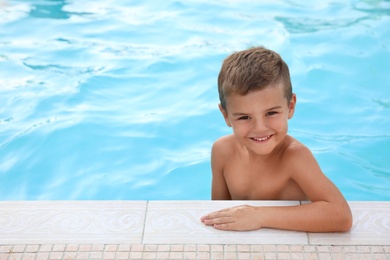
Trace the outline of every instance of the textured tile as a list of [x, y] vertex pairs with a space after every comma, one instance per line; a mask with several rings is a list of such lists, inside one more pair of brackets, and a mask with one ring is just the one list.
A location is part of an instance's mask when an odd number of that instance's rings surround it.
[[390, 202], [353, 202], [349, 202], [353, 215], [354, 220], [353, 222], [353, 226], [350, 232], [342, 233], [312, 233], [308, 234], [310, 244], [355, 245], [390, 245]]
[[150, 201], [148, 205], [143, 242], [145, 244], [307, 244], [307, 234], [303, 232], [285, 231], [273, 229], [264, 229], [246, 232], [241, 232], [221, 231], [205, 225], [200, 221], [201, 216], [217, 210], [238, 205], [247, 204], [256, 206], [273, 205], [287, 206], [292, 205], [298, 205], [300, 202], [288, 201]]
[[147, 202], [145, 201], [36, 201], [4, 201], [0, 203], [0, 244], [37, 244], [54, 243], [58, 244], [75, 243], [83, 243], [87, 244], [92, 243], [140, 243], [142, 239], [142, 234]]
[[[90, 252], [92, 243], [100, 248], [93, 248], [93, 252], [102, 252], [105, 247], [108, 254], [115, 244], [115, 252], [127, 251], [119, 248], [117, 244], [124, 246], [146, 244], [146, 249], [158, 245], [172, 246], [171, 252], [182, 251], [178, 247], [198, 245], [198, 251], [207, 247], [219, 245], [251, 245], [262, 244], [266, 247], [276, 244], [282, 245], [293, 244], [308, 247], [308, 242], [306, 233], [265, 229], [248, 232], [233, 232], [219, 231], [203, 225], [200, 221], [200, 217], [205, 214], [216, 210], [241, 204], [262, 205], [286, 205], [298, 204], [293, 202], [274, 201], [270, 202], [258, 201], [143, 201], [51, 201], [45, 202], [37, 201], [0, 202], [0, 256], [3, 248], [7, 249], [6, 245], [15, 245], [12, 250], [15, 254], [37, 253], [61, 252], [66, 251], [79, 253], [78, 258], [84, 252]], [[310, 244], [317, 245], [349, 245], [353, 248], [358, 245], [378, 246], [388, 254], [390, 250], [390, 202], [350, 202], [354, 217], [354, 225], [351, 232], [345, 233], [319, 234], [309, 234]], [[145, 216], [147, 210], [147, 221], [143, 235]], [[375, 251], [366, 251], [367, 254], [373, 253], [380, 254]], [[350, 253], [357, 253], [348, 251], [349, 247], [343, 247]], [[343, 252], [333, 252], [339, 254]]]

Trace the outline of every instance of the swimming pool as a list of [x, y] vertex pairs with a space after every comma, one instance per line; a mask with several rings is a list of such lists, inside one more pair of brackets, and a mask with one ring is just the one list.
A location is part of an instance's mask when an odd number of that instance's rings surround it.
[[0, 2], [0, 200], [119, 199], [166, 200], [209, 199], [211, 179], [209, 161], [211, 145], [216, 138], [230, 132], [219, 113], [216, 80], [222, 60], [232, 52], [256, 45], [263, 45], [279, 52], [290, 66], [294, 91], [298, 99], [297, 110], [290, 124], [290, 133], [311, 148], [325, 173], [336, 183], [348, 200], [390, 200], [390, 94], [389, 90], [390, 46], [390, 1], [322, 1], [318, 3], [303, 3], [299, 1], [280, 1], [253, 3], [249, 1], [100, 1], [70, 1], [29, 0]]

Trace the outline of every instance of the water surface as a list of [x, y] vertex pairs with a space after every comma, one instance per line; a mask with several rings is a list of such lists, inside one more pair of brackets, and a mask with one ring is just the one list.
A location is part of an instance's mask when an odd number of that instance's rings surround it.
[[139, 199], [210, 199], [210, 149], [214, 140], [230, 132], [217, 108], [218, 100], [216, 80], [223, 59], [232, 52], [261, 44], [280, 53], [289, 65], [295, 92], [298, 98], [297, 110], [290, 124], [290, 133], [312, 149], [322, 168], [349, 200], [390, 200], [390, 109], [389, 74], [390, 60], [389, 1], [315, 1], [309, 4], [298, 1], [169, 1], [67, 1], [31, 0], [2, 1], [0, 7], [0, 200]]

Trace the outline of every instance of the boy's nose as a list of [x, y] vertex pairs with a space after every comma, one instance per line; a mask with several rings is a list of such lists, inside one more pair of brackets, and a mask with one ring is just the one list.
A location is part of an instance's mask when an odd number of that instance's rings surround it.
[[253, 130], [261, 132], [267, 131], [269, 129], [267, 125], [265, 120], [263, 119], [256, 119], [254, 120], [253, 121]]

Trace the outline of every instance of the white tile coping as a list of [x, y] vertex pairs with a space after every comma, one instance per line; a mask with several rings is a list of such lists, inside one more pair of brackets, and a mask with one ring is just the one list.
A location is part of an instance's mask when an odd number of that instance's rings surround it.
[[200, 217], [213, 211], [242, 204], [249, 204], [258, 206], [267, 205], [277, 205], [284, 206], [299, 205], [299, 201], [214, 201], [194, 201], [190, 202], [180, 201], [171, 202], [167, 204], [165, 201], [150, 201], [148, 206], [143, 243], [148, 244], [195, 244], [199, 243], [206, 244], [250, 244], [254, 243], [259, 244], [308, 244], [307, 234], [303, 232], [284, 231], [273, 229], [265, 229], [247, 232], [219, 231], [200, 222]]
[[269, 229], [263, 229], [247, 232], [231, 232], [215, 230], [202, 224], [199, 218], [206, 213], [224, 208], [242, 204], [257, 205], [279, 205], [286, 206], [299, 204], [299, 201], [0, 201], [0, 245], [31, 244], [67, 244], [71, 243], [94, 244], [221, 244], [249, 244], [324, 245], [390, 245], [390, 202], [349, 202], [354, 216], [354, 223], [350, 232], [342, 233], [311, 233]]

